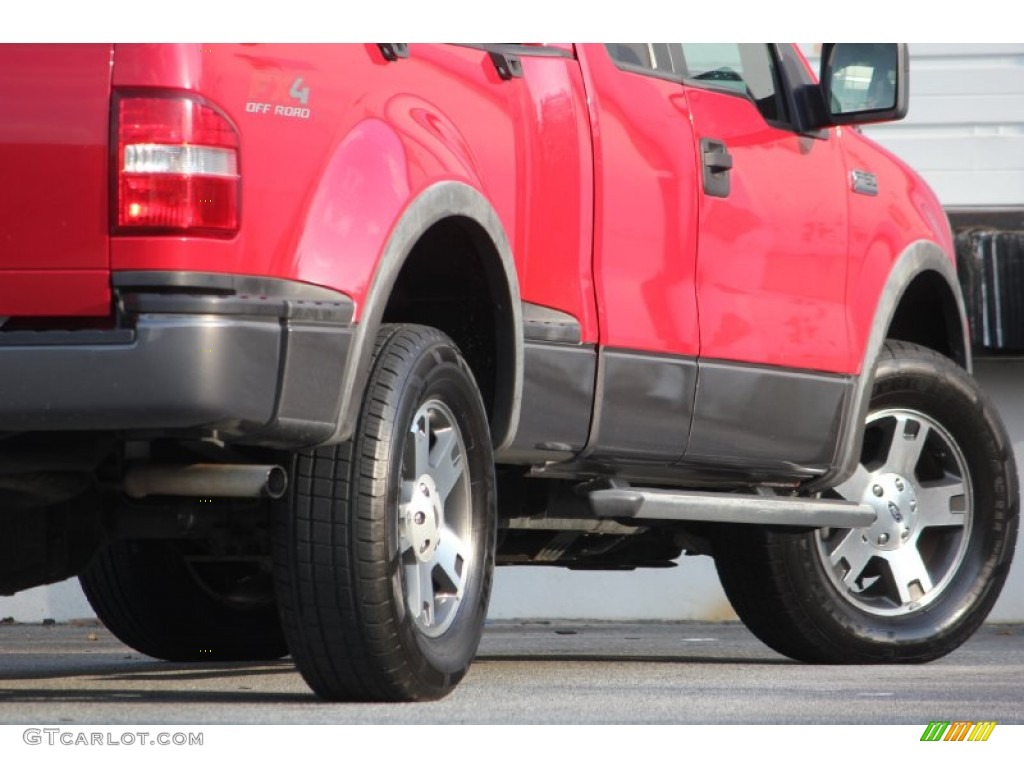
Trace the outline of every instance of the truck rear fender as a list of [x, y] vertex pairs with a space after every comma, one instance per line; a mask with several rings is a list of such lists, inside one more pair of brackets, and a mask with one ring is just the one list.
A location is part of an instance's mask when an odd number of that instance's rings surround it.
[[336, 430], [327, 443], [345, 441], [354, 431], [362, 395], [366, 385], [375, 337], [382, 322], [407, 320], [438, 325], [460, 343], [458, 330], [445, 327], [445, 321], [433, 322], [435, 308], [429, 300], [424, 307], [417, 296], [416, 316], [410, 317], [397, 305], [396, 290], [404, 276], [429, 272], [428, 259], [434, 258], [445, 231], [458, 234], [458, 257], [474, 273], [468, 276], [486, 286], [489, 304], [493, 307], [493, 338], [482, 342], [488, 349], [462, 349], [480, 384], [489, 411], [492, 439], [496, 450], [512, 443], [519, 419], [522, 384], [523, 347], [522, 312], [518, 282], [510, 243], [496, 211], [480, 192], [462, 181], [441, 181], [426, 188], [408, 205], [387, 239], [363, 302], [341, 384]]

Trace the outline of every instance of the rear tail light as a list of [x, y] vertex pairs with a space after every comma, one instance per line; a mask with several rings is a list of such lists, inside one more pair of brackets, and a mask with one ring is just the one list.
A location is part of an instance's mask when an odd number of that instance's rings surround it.
[[240, 213], [239, 136], [230, 121], [216, 109], [192, 96], [124, 96], [117, 101], [116, 221], [117, 229], [230, 234], [238, 230]]

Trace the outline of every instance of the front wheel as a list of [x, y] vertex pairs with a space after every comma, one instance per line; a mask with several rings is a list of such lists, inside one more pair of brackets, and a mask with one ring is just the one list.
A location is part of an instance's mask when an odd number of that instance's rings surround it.
[[303, 677], [320, 697], [335, 700], [405, 701], [435, 699], [449, 693], [465, 674], [480, 642], [494, 563], [496, 520], [493, 459], [484, 407], [469, 368], [451, 340], [439, 331], [421, 326], [400, 325], [381, 328], [356, 433], [350, 442], [297, 456], [293, 497], [278, 510], [275, 537], [275, 568], [285, 630], [292, 655]]
[[716, 564], [724, 588], [740, 618], [762, 641], [785, 655], [803, 661], [837, 663], [922, 662], [946, 655], [969, 638], [989, 613], [1007, 576], [1016, 540], [1019, 515], [1017, 476], [1010, 442], [994, 408], [967, 373], [942, 356], [910, 343], [887, 342], [878, 361], [859, 467], [851, 478], [834, 490], [837, 496], [872, 506], [877, 516], [874, 525], [861, 529], [825, 529], [809, 533], [737, 526], [721, 530], [715, 545]]

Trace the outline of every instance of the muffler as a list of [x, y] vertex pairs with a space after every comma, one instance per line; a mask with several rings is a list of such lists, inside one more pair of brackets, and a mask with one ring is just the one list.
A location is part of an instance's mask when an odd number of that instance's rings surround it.
[[287, 474], [280, 465], [193, 464], [189, 465], [145, 465], [128, 469], [123, 480], [123, 492], [134, 499], [150, 496], [220, 497], [249, 498], [268, 497], [274, 499], [281, 498], [287, 487]]

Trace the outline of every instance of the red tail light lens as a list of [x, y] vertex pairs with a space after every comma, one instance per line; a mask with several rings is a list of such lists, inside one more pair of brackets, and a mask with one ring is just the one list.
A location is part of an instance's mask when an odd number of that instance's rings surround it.
[[139, 229], [230, 234], [238, 230], [240, 186], [238, 134], [228, 119], [211, 106], [186, 96], [133, 97], [122, 97], [117, 104], [117, 226], [122, 229]]

